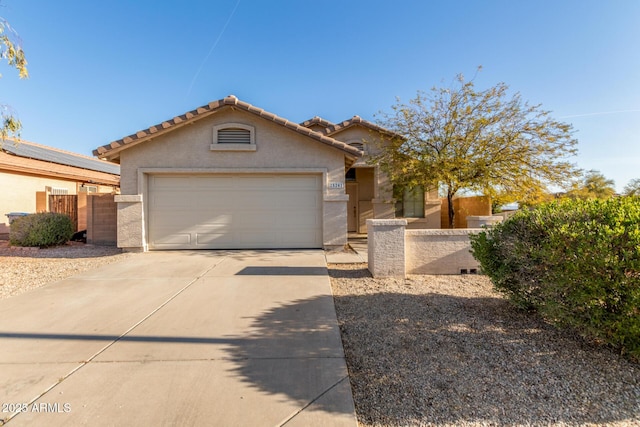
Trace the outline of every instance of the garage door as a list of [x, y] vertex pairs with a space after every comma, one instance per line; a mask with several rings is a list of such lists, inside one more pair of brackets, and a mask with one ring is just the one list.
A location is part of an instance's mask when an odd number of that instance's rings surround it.
[[149, 249], [228, 249], [267, 248], [322, 248], [322, 181], [320, 175], [260, 175], [186, 175], [182, 176], [154, 175], [149, 177]]

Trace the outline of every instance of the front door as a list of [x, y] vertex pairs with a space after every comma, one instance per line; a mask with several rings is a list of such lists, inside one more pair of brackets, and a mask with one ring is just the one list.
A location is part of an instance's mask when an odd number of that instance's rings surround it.
[[347, 206], [347, 232], [358, 232], [358, 183], [352, 182], [346, 182], [346, 192], [349, 196], [349, 200]]

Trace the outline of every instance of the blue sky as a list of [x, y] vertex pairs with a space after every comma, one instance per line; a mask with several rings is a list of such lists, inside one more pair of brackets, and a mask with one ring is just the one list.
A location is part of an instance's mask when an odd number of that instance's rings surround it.
[[476, 87], [484, 89], [503, 81], [527, 101], [552, 111], [553, 117], [574, 125], [580, 153], [574, 160], [581, 169], [598, 169], [621, 189], [631, 179], [640, 176], [640, 0], [422, 1], [193, 0], [187, 3], [140, 0], [100, 2], [73, 0], [1, 0], [0, 13], [19, 34], [27, 56], [30, 79], [18, 80], [16, 71], [1, 65], [0, 102], [11, 105], [23, 124], [22, 139], [86, 154], [105, 144], [229, 94], [298, 123], [317, 115], [337, 123], [356, 114], [375, 122], [377, 112], [389, 110], [398, 97], [406, 102], [420, 90], [451, 84], [459, 72], [471, 78], [480, 64], [484, 69], [476, 78]]

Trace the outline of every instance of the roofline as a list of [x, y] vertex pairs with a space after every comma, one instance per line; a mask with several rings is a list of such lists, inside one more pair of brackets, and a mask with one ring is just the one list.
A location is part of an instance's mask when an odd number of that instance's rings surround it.
[[184, 114], [117, 140], [93, 150], [93, 154], [102, 159], [116, 159], [118, 153], [140, 143], [170, 132], [178, 128], [214, 114], [224, 108], [229, 107], [234, 107], [253, 114], [264, 119], [275, 123], [327, 145], [338, 149], [354, 159], [362, 156], [363, 152], [342, 142], [320, 133], [311, 130], [298, 124], [242, 101], [232, 94], [224, 98], [199, 107]]
[[[117, 166], [116, 163], [108, 161], [98, 158], [49, 146], [22, 139], [21, 138], [7, 137], [0, 141], [0, 151], [8, 152], [3, 149], [3, 143], [8, 141], [16, 144], [25, 144], [41, 148], [47, 150], [83, 159], [101, 163], [111, 166]], [[113, 175], [109, 172], [105, 172], [100, 170], [86, 168], [65, 163], [39, 159], [13, 153], [9, 153], [18, 157], [27, 158], [44, 162], [57, 164], [87, 170]]]
[[0, 170], [4, 171], [8, 171], [35, 176], [47, 177], [68, 180], [78, 182], [95, 183], [99, 185], [104, 185], [120, 187], [120, 176], [100, 171], [95, 171], [74, 166], [54, 163], [60, 170], [51, 170], [51, 166], [47, 167], [46, 164], [53, 164], [51, 162], [19, 156], [4, 152], [1, 154], [21, 160], [14, 162], [8, 162], [0, 156]]
[[324, 127], [325, 129], [335, 125], [335, 124], [329, 121], [318, 116], [314, 116], [314, 117], [303, 122], [299, 124], [304, 127], [309, 127], [316, 124]]
[[396, 133], [367, 120], [363, 119], [359, 116], [355, 115], [352, 118], [331, 126], [325, 129], [325, 133], [329, 136], [340, 132], [348, 128], [356, 125], [360, 125], [393, 138], [400, 137], [398, 138], [403, 138], [402, 136]]

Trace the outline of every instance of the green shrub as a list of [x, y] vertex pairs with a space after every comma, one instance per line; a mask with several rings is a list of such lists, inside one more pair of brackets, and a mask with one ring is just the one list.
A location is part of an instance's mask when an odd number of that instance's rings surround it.
[[497, 290], [504, 293], [519, 306], [536, 311], [554, 323], [570, 327], [586, 337], [615, 346], [635, 359], [640, 360], [640, 198], [623, 197], [606, 200], [570, 200], [543, 205], [533, 210], [520, 212], [508, 220], [471, 238], [472, 252], [481, 265], [483, 272], [489, 276]]
[[10, 244], [18, 246], [29, 246], [46, 247], [63, 244], [69, 240], [73, 234], [73, 224], [68, 215], [56, 213], [38, 213], [16, 219], [12, 223], [10, 229]]

